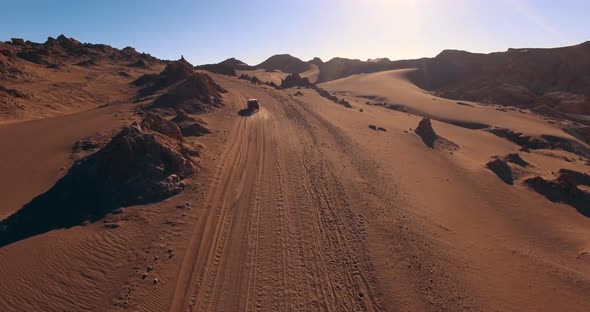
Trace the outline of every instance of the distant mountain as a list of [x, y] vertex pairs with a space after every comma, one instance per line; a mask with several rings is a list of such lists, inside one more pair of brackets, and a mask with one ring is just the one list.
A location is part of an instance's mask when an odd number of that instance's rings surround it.
[[298, 58], [292, 56], [288, 54], [281, 54], [272, 56], [263, 62], [253, 67], [259, 69], [263, 69], [271, 71], [275, 70], [280, 71], [287, 73], [302, 73], [310, 68], [309, 63], [305, 62]]
[[228, 59], [216, 64], [210, 64], [200, 65], [195, 67], [196, 69], [205, 70], [221, 74], [227, 75], [236, 76], [236, 70], [245, 69], [249, 69], [250, 67], [249, 65], [235, 58], [230, 58]]
[[318, 83], [325, 82], [342, 78], [355, 74], [376, 72], [388, 70], [407, 68], [420, 68], [426, 59], [390, 61], [388, 58], [372, 59], [367, 61], [363, 61], [356, 59], [338, 58], [338, 57], [322, 63], [318, 58], [312, 60], [319, 68], [319, 72]]

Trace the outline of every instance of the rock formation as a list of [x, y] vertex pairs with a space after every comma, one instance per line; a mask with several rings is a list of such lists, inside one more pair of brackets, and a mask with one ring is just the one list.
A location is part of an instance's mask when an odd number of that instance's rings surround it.
[[524, 184], [553, 202], [560, 202], [574, 207], [577, 211], [590, 218], [590, 193], [579, 188], [578, 185], [590, 185], [590, 184], [584, 184], [590, 181], [587, 180], [589, 176], [582, 173], [569, 170], [561, 169], [558, 178], [553, 180], [549, 180], [538, 176], [524, 180]]
[[436, 134], [432, 126], [431, 122], [429, 118], [423, 118], [419, 123], [414, 132], [419, 135], [424, 143], [426, 145], [431, 148], [452, 151], [456, 150], [460, 147], [453, 142], [442, 137]]
[[432, 127], [431, 122], [429, 118], [423, 118], [419, 123], [417, 128], [415, 130], [416, 134], [418, 134], [422, 139], [425, 144], [430, 147], [434, 147], [434, 144], [438, 136]]
[[206, 126], [207, 124], [203, 121], [199, 119], [189, 116], [185, 111], [179, 110], [176, 115], [171, 121], [177, 124], [183, 136], [200, 136], [211, 133], [210, 131]]
[[0, 236], [0, 247], [11, 242], [56, 228], [76, 225], [87, 219], [95, 220], [117, 208], [159, 201], [179, 193], [185, 188], [182, 180], [195, 174], [198, 169], [190, 158], [187, 150], [175, 134], [165, 135], [154, 130], [169, 129], [161, 118], [149, 117], [149, 119], [124, 128], [103, 148], [76, 163], [50, 190], [34, 199], [14, 214], [1, 222], [0, 227], [3, 232]]
[[486, 167], [496, 174], [499, 178], [507, 184], [513, 185], [513, 181], [512, 170], [506, 161], [501, 159], [494, 159], [486, 164]]

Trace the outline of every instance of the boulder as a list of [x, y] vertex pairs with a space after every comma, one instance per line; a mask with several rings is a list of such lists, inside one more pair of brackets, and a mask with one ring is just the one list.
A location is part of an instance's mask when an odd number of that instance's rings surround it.
[[417, 128], [415, 129], [415, 133], [419, 135], [422, 139], [425, 144], [430, 147], [434, 147], [434, 144], [438, 136], [433, 129], [429, 118], [423, 118], [419, 123]]

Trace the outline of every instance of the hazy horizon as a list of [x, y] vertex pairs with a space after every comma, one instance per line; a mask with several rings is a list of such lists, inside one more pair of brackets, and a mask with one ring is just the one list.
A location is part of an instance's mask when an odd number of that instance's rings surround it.
[[162, 59], [177, 59], [182, 55], [193, 64], [216, 63], [234, 57], [251, 65], [255, 65], [276, 54], [289, 54], [306, 61], [318, 56], [325, 61], [335, 57], [363, 59], [386, 57], [393, 60], [432, 57], [447, 48], [483, 53], [502, 51], [512, 48], [547, 48], [573, 45], [589, 40], [584, 14], [590, 9], [590, 3], [583, 1], [570, 1], [558, 3], [549, 1], [503, 0], [491, 2], [483, 1], [449, 0], [445, 2], [430, 0], [399, 1], [369, 0], [360, 3], [350, 0], [328, 0], [317, 3], [307, 0], [294, 3], [282, 0], [269, 3], [259, 0], [247, 3], [223, 0], [210, 3], [199, 1], [180, 1], [174, 4], [167, 4], [156, 1], [139, 1], [117, 2], [108, 0], [98, 3], [78, 3], [74, 1], [61, 1], [56, 4], [42, 1], [23, 1], [5, 4], [0, 16], [0, 36], [2, 40], [18, 37], [37, 42], [44, 42], [49, 36], [56, 37], [61, 34], [89, 43], [103, 43], [119, 48], [129, 46]]

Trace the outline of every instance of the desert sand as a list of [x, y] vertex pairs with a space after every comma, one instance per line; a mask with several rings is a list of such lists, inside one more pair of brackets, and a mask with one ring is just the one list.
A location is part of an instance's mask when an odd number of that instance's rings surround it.
[[[211, 129], [211, 134], [180, 138], [185, 146], [199, 146], [198, 173], [184, 180], [184, 191], [161, 201], [124, 207], [97, 220], [58, 228], [0, 246], [0, 307], [5, 311], [411, 311], [590, 311], [590, 221], [583, 208], [551, 201], [526, 185], [525, 180], [536, 176], [556, 180], [560, 168], [590, 174], [586, 156], [559, 148], [526, 148], [487, 131], [494, 127], [507, 128], [533, 137], [548, 135], [588, 148], [586, 144], [562, 130], [559, 123], [523, 109], [501, 109], [494, 105], [444, 99], [418, 88], [408, 77], [414, 68], [354, 75], [318, 85], [351, 104], [352, 108], [337, 104], [309, 88], [278, 89], [225, 75], [207, 73], [222, 90], [223, 104], [197, 116]], [[76, 73], [87, 78], [91, 69], [101, 74], [126, 70], [130, 76], [122, 81], [98, 83], [89, 93], [109, 94], [109, 105], [101, 106], [105, 100], [88, 100], [88, 105], [59, 107], [52, 110], [34, 107], [18, 115], [5, 115], [0, 126], [0, 217], [4, 220], [34, 198], [52, 188], [84, 154], [72, 153], [72, 146], [80, 139], [112, 136], [123, 127], [143, 118], [136, 109], [190, 80], [191, 72], [179, 82], [161, 82], [173, 76], [146, 76], [164, 87], [139, 98], [140, 88], [129, 83], [147, 74], [156, 75], [164, 70], [164, 63], [132, 71], [120, 64], [55, 74], [48, 81], [66, 80]], [[485, 166], [491, 160], [516, 153], [529, 165], [522, 166], [509, 163], [512, 184], [506, 183]], [[431, 147], [414, 131], [424, 117], [429, 117], [438, 142]], [[241, 72], [278, 84], [289, 74], [258, 69]], [[259, 98], [261, 110], [251, 115], [239, 115], [248, 98]], [[301, 75], [314, 82], [318, 74], [316, 65]], [[22, 86], [15, 82], [8, 86], [37, 93], [35, 85]], [[70, 94], [67, 87], [52, 89], [55, 95]], [[46, 70], [31, 65], [29, 71]], [[169, 112], [159, 107], [166, 118]]]

